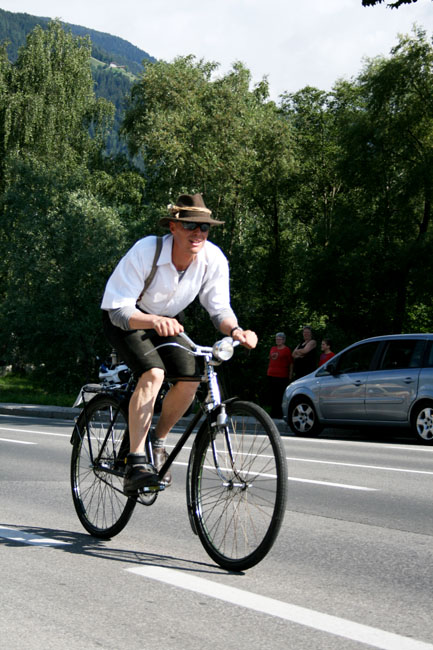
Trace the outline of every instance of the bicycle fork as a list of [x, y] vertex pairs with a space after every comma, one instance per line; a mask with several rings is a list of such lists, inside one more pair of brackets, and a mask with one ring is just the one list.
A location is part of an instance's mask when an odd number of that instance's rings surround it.
[[[237, 488], [245, 491], [249, 485], [241, 477], [236, 467], [231, 437], [227, 420], [227, 416], [224, 403], [222, 404], [220, 413], [217, 417], [217, 421], [212, 425], [214, 427], [211, 438], [211, 444], [213, 460], [217, 474], [222, 481], [222, 485], [230, 490]], [[236, 480], [227, 477], [221, 468], [218, 455], [218, 451], [216, 443], [218, 431], [224, 436], [226, 449], [225, 454], [228, 458], [230, 464], [230, 468]]]

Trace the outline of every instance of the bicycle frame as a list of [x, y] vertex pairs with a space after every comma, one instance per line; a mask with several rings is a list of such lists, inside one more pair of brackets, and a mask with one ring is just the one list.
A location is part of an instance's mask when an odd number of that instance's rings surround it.
[[[217, 428], [223, 428], [225, 435], [231, 463], [233, 468], [234, 463], [231, 443], [227, 428], [227, 417], [225, 409], [225, 404], [221, 399], [221, 394], [215, 367], [221, 363], [221, 360], [214, 360], [215, 348], [200, 346], [196, 345], [186, 334], [182, 333], [182, 336], [191, 347], [190, 353], [204, 358], [205, 371], [201, 381], [208, 384], [208, 391], [207, 396], [200, 405], [209, 422], [210, 430]], [[184, 432], [165, 462], [159, 473], [160, 481], [172, 464], [175, 459], [198, 423], [202, 417], [203, 413], [198, 411], [191, 422], [186, 428]], [[221, 479], [225, 480], [219, 465], [217, 452], [215, 446], [212, 441], [213, 456], [216, 470]], [[165, 345], [171, 345], [183, 347], [176, 343], [162, 344]], [[193, 456], [194, 448], [191, 452], [189, 466]], [[238, 343], [232, 342], [233, 348]]]
[[[85, 429], [89, 447], [90, 460], [94, 469], [102, 469], [107, 473], [123, 477], [123, 471], [100, 464], [108, 441], [113, 434], [114, 427], [122, 404], [128, 403], [133, 391], [134, 381], [131, 377], [126, 388], [120, 390], [116, 387], [103, 389], [98, 385], [86, 385], [82, 387], [83, 409], [81, 415], [85, 420]], [[192, 349], [188, 349], [174, 342], [165, 343], [155, 347], [156, 350], [165, 346], [173, 346], [180, 347], [189, 353], [204, 358], [204, 374], [200, 381], [208, 384], [208, 392], [206, 397], [200, 404], [201, 408], [193, 417], [158, 473], [160, 484], [163, 477], [174, 462], [183, 447], [204, 415], [208, 418], [210, 431], [224, 430], [231, 465], [234, 469], [234, 462], [230, 437], [226, 425], [227, 419], [225, 404], [222, 399], [215, 367], [222, 362], [214, 359], [214, 348], [196, 345], [186, 334], [181, 334]], [[109, 426], [96, 458], [93, 457], [93, 451], [91, 443], [91, 435], [87, 418], [86, 407], [91, 401], [86, 402], [84, 396], [86, 392], [101, 394], [106, 393], [111, 396], [115, 395], [118, 401], [118, 407], [111, 418]], [[222, 481], [226, 480], [220, 466], [216, 449], [212, 440], [212, 448], [215, 467]], [[148, 434], [145, 445], [149, 461], [153, 463], [152, 445]], [[75, 435], [80, 435], [77, 420], [71, 439], [72, 444]], [[191, 452], [189, 466], [193, 457], [194, 447]], [[160, 489], [164, 489], [162, 484]]]

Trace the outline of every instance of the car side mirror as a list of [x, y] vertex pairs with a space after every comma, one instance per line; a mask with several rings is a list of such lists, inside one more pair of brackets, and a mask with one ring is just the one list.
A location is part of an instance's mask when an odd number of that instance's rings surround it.
[[335, 375], [338, 374], [337, 365], [331, 361], [327, 364], [326, 369], [331, 375]]

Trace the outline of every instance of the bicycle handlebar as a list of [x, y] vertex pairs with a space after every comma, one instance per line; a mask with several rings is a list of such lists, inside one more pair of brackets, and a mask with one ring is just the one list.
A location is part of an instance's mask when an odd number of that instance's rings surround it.
[[[184, 331], [178, 334], [188, 345], [190, 349], [186, 349], [178, 343], [174, 342], [163, 343], [155, 347], [154, 350], [157, 350], [163, 347], [170, 346], [179, 347], [196, 356], [203, 356], [201, 357], [212, 356], [214, 357], [219, 361], [229, 360], [233, 354], [233, 349], [239, 345], [239, 341], [235, 341], [230, 337], [225, 337], [215, 343], [212, 347], [197, 345]], [[143, 355], [146, 356], [152, 352], [152, 349]]]
[[185, 332], [182, 332], [178, 335], [183, 339], [189, 344], [192, 349], [195, 349], [197, 346], [192, 340]]

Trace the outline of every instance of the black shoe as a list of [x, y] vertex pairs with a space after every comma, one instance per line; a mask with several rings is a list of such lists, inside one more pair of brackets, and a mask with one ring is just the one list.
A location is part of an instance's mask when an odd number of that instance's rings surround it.
[[[166, 461], [168, 457], [168, 454], [165, 447], [157, 447], [153, 449], [154, 462], [157, 472], [159, 472], [163, 465]], [[170, 471], [167, 471], [162, 480], [166, 487], [169, 487], [172, 483], [172, 476]]]
[[146, 456], [139, 454], [128, 454], [127, 460], [126, 471], [124, 481], [124, 493], [128, 496], [133, 496], [141, 489], [145, 487], [154, 487], [159, 485], [157, 473], [154, 466], [147, 462]]

